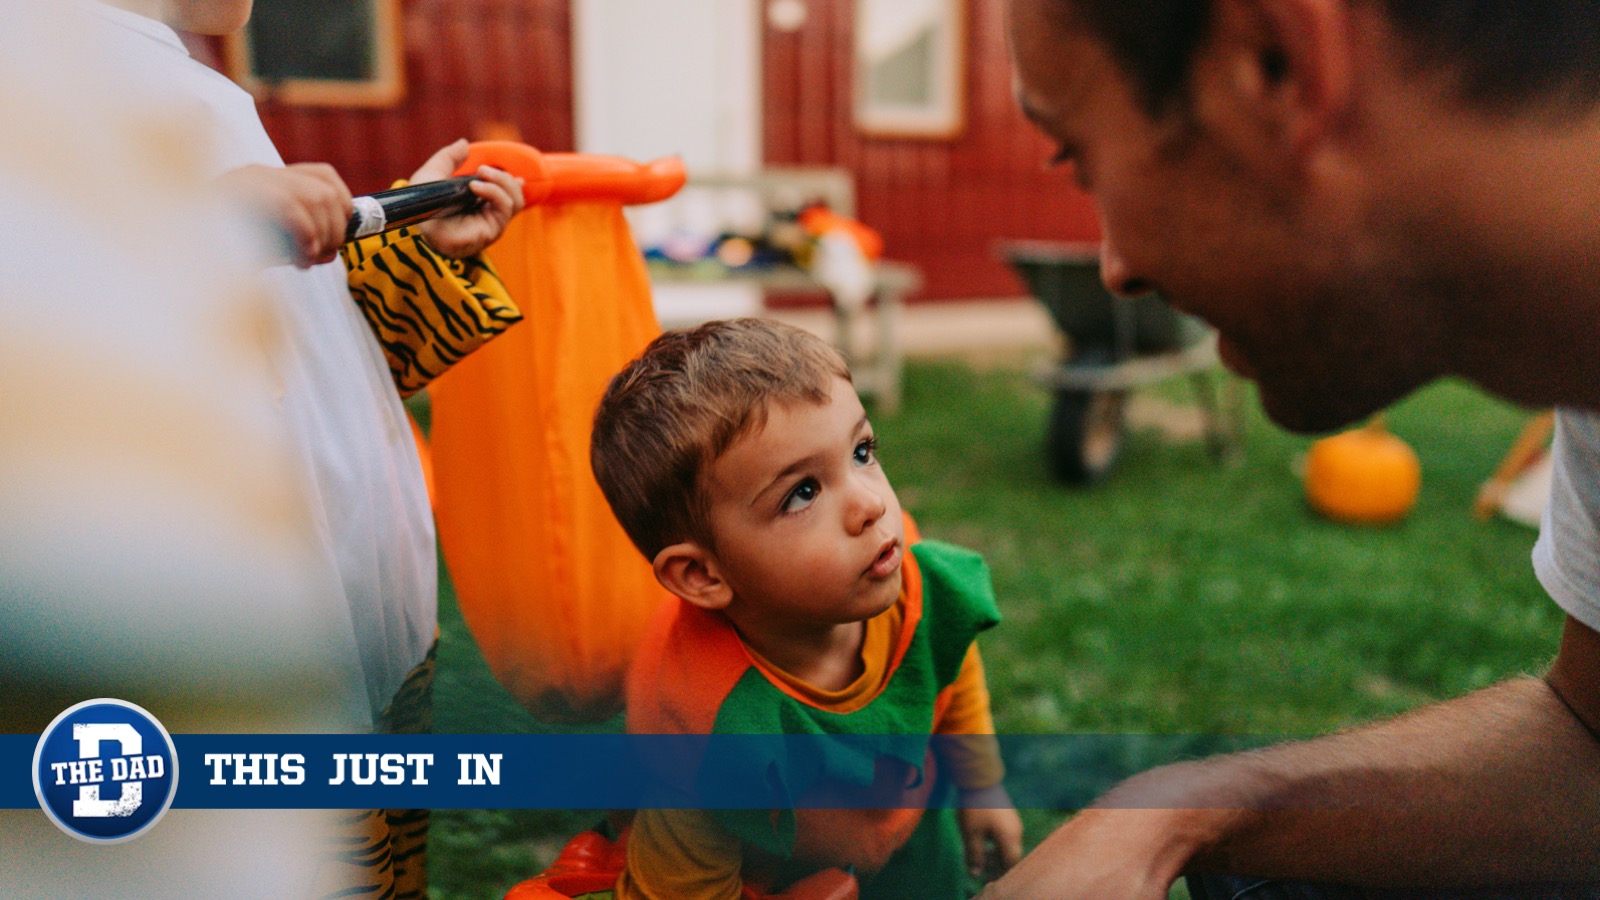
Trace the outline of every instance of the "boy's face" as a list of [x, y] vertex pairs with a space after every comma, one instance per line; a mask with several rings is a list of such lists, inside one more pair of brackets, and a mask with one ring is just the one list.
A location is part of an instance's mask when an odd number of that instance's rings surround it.
[[762, 629], [779, 636], [785, 630], [863, 621], [893, 605], [901, 588], [901, 564], [905, 550], [904, 527], [897, 498], [877, 460], [872, 428], [851, 384], [835, 378], [825, 404], [803, 402], [770, 405], [765, 426], [738, 439], [706, 472], [715, 564], [734, 595], [727, 612], [742, 629]]

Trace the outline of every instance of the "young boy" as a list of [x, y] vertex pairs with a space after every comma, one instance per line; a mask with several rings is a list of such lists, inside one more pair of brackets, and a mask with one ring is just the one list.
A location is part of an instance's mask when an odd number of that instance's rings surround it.
[[[873, 735], [983, 734], [991, 738], [952, 743], [936, 760], [927, 743], [877, 756], [866, 779], [874, 790], [954, 783], [962, 808], [750, 811], [642, 810], [634, 821], [617, 898], [737, 899], [742, 878], [775, 888], [821, 868], [854, 870], [865, 898], [960, 898], [972, 892], [962, 857], [973, 874], [985, 868], [990, 844], [1003, 867], [1021, 855], [1021, 822], [1006, 795], [975, 635], [999, 621], [986, 568], [976, 554], [936, 542], [909, 543], [899, 503], [877, 459], [874, 435], [841, 357], [818, 337], [765, 319], [737, 319], [664, 334], [612, 381], [597, 411], [591, 455], [594, 472], [617, 518], [678, 602], [663, 607], [648, 629], [628, 680], [628, 728], [634, 733]], [[797, 799], [852, 780], [849, 772], [827, 769], [815, 779], [776, 760], [740, 760], [737, 764], [776, 778]]]

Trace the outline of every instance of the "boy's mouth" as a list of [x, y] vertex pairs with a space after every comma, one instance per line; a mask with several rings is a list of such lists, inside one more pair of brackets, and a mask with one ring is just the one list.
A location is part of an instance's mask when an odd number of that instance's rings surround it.
[[902, 560], [902, 551], [900, 541], [890, 538], [883, 546], [875, 557], [865, 573], [868, 577], [876, 579], [885, 578], [895, 573], [900, 567]]

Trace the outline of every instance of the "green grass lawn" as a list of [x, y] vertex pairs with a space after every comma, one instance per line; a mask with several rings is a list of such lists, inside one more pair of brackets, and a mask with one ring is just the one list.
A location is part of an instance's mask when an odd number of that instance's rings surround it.
[[[909, 367], [903, 412], [875, 418], [888, 474], [926, 535], [973, 547], [989, 558], [1005, 622], [982, 641], [998, 729], [1004, 733], [1311, 734], [1391, 714], [1492, 683], [1514, 673], [1540, 671], [1553, 653], [1562, 618], [1533, 578], [1528, 561], [1534, 532], [1501, 521], [1476, 522], [1469, 511], [1478, 484], [1493, 470], [1526, 416], [1459, 383], [1437, 384], [1390, 410], [1389, 427], [1416, 448], [1424, 470], [1421, 500], [1407, 522], [1389, 529], [1350, 528], [1321, 521], [1307, 511], [1291, 465], [1309, 443], [1267, 424], [1251, 402], [1242, 461], [1219, 468], [1198, 443], [1173, 443], [1153, 432], [1133, 432], [1112, 478], [1087, 492], [1062, 488], [1047, 479], [1041, 450], [1048, 397], [1018, 371], [923, 363]], [[461, 810], [436, 813], [430, 858], [435, 897], [495, 897], [548, 862], [565, 838], [599, 817], [591, 812]], [[472, 643], [447, 584], [441, 588], [437, 731], [464, 733], [546, 731], [493, 681]], [[1030, 843], [1043, 837], [1061, 812], [1027, 811]]]

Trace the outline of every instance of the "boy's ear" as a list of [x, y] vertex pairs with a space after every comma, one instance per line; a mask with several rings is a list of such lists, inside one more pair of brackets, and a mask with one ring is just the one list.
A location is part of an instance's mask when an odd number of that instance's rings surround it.
[[732, 589], [721, 577], [715, 558], [695, 542], [682, 542], [662, 549], [655, 557], [652, 563], [655, 576], [659, 583], [673, 594], [698, 607], [709, 610], [724, 609], [732, 600]]

